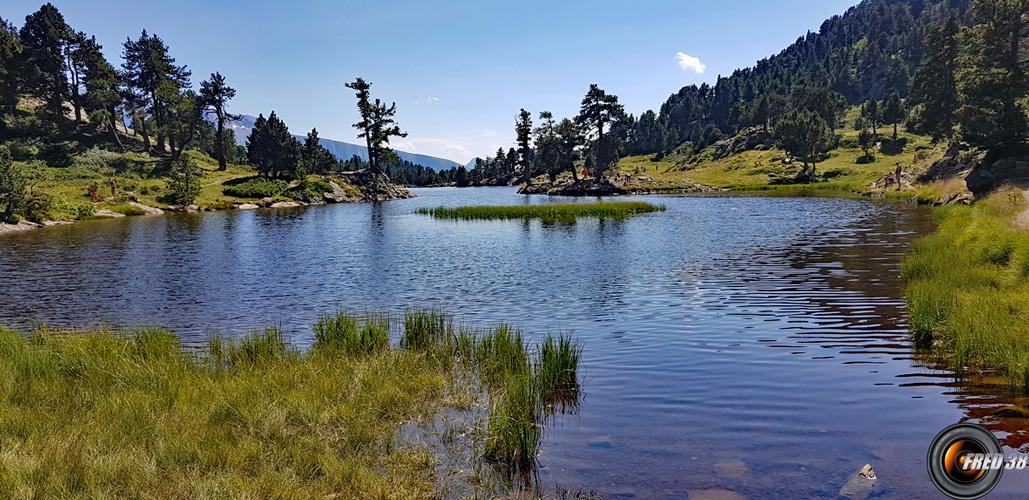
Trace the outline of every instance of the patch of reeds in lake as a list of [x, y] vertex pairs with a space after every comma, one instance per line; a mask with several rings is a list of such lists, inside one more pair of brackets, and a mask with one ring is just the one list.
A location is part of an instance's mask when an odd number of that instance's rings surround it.
[[22, 496], [246, 497], [320, 496], [417, 498], [433, 496], [434, 459], [428, 449], [395, 445], [396, 433], [405, 423], [430, 418], [451, 405], [448, 394], [479, 392], [488, 403], [481, 431], [473, 433], [480, 442], [480, 460], [507, 473], [526, 473], [535, 467], [545, 419], [559, 399], [578, 396], [578, 346], [566, 336], [546, 337], [536, 349], [527, 344], [519, 330], [505, 324], [477, 330], [456, 325], [443, 310], [408, 310], [401, 318], [343, 311], [319, 317], [313, 328], [316, 342], [304, 352], [291, 347], [279, 328], [271, 327], [240, 336], [212, 335], [206, 349], [184, 350], [175, 334], [157, 327], [123, 331], [54, 332], [41, 325], [27, 335], [0, 328], [0, 439], [5, 451], [0, 454], [0, 489]]
[[515, 219], [532, 220], [536, 219], [546, 222], [573, 222], [578, 218], [620, 219], [636, 215], [666, 210], [664, 206], [638, 201], [616, 201], [609, 202], [573, 203], [500, 206], [476, 206], [421, 208], [416, 212], [442, 219], [487, 220]]

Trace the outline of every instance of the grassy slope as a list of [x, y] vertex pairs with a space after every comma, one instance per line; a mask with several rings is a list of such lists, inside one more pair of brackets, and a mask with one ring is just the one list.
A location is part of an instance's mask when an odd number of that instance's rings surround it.
[[[848, 126], [836, 132], [842, 134], [841, 147], [832, 151], [827, 159], [816, 166], [819, 172], [834, 172], [840, 174], [827, 181], [804, 185], [771, 185], [768, 173], [782, 171], [785, 153], [777, 149], [762, 151], [748, 151], [721, 159], [701, 163], [685, 170], [679, 168], [674, 157], [667, 157], [659, 161], [651, 161], [650, 155], [628, 157], [621, 159], [616, 169], [627, 174], [650, 177], [654, 180], [641, 186], [656, 190], [672, 190], [692, 186], [692, 181], [707, 185], [736, 190], [774, 190], [795, 191], [802, 187], [830, 191], [860, 192], [866, 190], [869, 183], [892, 171], [898, 161], [905, 171], [923, 169], [943, 155], [943, 146], [931, 144], [930, 138], [905, 132], [901, 126], [898, 130], [898, 140], [906, 143], [902, 150], [891, 154], [880, 152], [875, 155], [875, 162], [858, 164], [856, 159], [864, 154], [857, 144], [858, 131]], [[940, 187], [921, 186], [919, 196], [932, 196]], [[857, 112], [856, 108], [850, 110], [844, 123], [853, 123]], [[892, 128], [883, 127], [878, 130], [881, 135], [889, 137], [892, 133]], [[908, 192], [901, 196], [911, 197], [912, 193]]]
[[931, 347], [958, 368], [976, 371], [997, 371], [1006, 376], [1012, 385], [1029, 388], [1029, 229], [1016, 224], [1016, 219], [1026, 208], [1026, 201], [1020, 191], [1006, 188], [973, 205], [942, 207], [935, 212], [941, 223], [937, 232], [918, 241], [903, 266], [913, 333], [917, 342]]

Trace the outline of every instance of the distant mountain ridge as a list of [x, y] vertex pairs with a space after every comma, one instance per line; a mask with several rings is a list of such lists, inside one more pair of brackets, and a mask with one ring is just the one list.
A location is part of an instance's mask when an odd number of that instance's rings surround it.
[[[365, 146], [320, 137], [319, 143], [323, 146], [339, 160], [346, 160], [356, 155], [365, 160], [369, 157]], [[460, 163], [447, 159], [431, 156], [395, 150], [399, 157], [412, 163], [437, 171], [447, 170], [454, 167], [460, 167]], [[226, 122], [226, 127], [233, 131], [237, 144], [244, 146], [257, 118], [251, 115], [240, 115], [238, 120]], [[302, 143], [307, 136], [294, 134]]]

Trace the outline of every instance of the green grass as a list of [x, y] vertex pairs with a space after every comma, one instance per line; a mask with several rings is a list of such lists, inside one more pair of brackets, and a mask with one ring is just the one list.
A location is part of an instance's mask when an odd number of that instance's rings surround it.
[[573, 402], [577, 401], [579, 388], [578, 377], [578, 367], [582, 349], [573, 340], [570, 335], [560, 335], [556, 338], [552, 335], [547, 335], [538, 347], [538, 360], [535, 369], [537, 382], [544, 401], [548, 403]]
[[340, 311], [333, 315], [325, 315], [319, 318], [313, 328], [315, 333], [316, 343], [319, 347], [338, 349], [350, 354], [365, 354], [377, 352], [389, 347], [389, 335], [390, 323], [387, 315], [379, 314], [367, 314], [361, 317], [354, 313]]
[[443, 207], [418, 209], [418, 213], [442, 219], [487, 220], [506, 219], [539, 219], [545, 221], [567, 221], [582, 217], [607, 218], [619, 218], [665, 210], [663, 206], [642, 202], [618, 201], [620, 202], [601, 202], [502, 206], [466, 206], [451, 208]]
[[1029, 377], [1029, 230], [1015, 226], [1014, 219], [1026, 207], [1022, 194], [1015, 190], [1003, 190], [970, 206], [950, 206], [936, 209], [940, 224], [936, 233], [918, 240], [903, 264], [902, 272], [907, 284], [906, 292], [913, 336], [917, 344], [931, 349], [947, 359], [959, 370], [976, 373], [996, 372], [1005, 376], [1013, 386], [1029, 389], [1026, 382]]
[[[128, 331], [53, 332], [41, 326], [25, 335], [0, 328], [0, 491], [13, 498], [46, 497], [258, 497], [435, 498], [439, 493], [434, 482], [436, 460], [425, 445], [398, 442], [398, 429], [412, 421], [428, 421], [444, 408], [470, 405], [455, 384], [482, 384], [490, 403], [480, 432], [482, 460], [509, 473], [532, 471], [543, 435], [541, 375], [533, 368], [551, 364], [551, 348], [579, 353], [570, 340], [544, 341], [533, 360], [519, 330], [506, 325], [477, 330], [454, 325], [451, 317], [439, 309], [406, 311], [400, 349], [389, 346], [390, 320], [384, 315], [341, 312], [321, 317], [315, 325], [315, 345], [308, 351], [291, 349], [278, 328], [266, 328], [241, 337], [213, 336], [204, 350], [184, 350], [171, 332], [151, 327]], [[563, 373], [577, 372], [578, 354]]]

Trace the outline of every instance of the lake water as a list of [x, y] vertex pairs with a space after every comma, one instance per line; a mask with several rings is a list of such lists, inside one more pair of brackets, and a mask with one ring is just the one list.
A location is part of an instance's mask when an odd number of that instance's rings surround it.
[[[189, 344], [202, 344], [212, 330], [234, 334], [267, 324], [280, 324], [300, 348], [311, 344], [310, 325], [318, 315], [341, 307], [392, 311], [443, 304], [464, 323], [512, 322], [525, 329], [530, 338], [547, 331], [570, 330], [584, 343], [583, 400], [577, 414], [561, 416], [545, 430], [539, 479], [544, 487], [585, 488], [613, 498], [681, 498], [701, 490], [731, 490], [747, 497], [832, 497], [863, 464], [871, 462], [879, 477], [876, 497], [939, 498], [924, 468], [929, 440], [943, 427], [963, 419], [987, 424], [1011, 447], [1029, 452], [1026, 422], [989, 416], [1012, 398], [1001, 386], [965, 383], [916, 355], [908, 339], [899, 265], [912, 240], [931, 229], [927, 212], [912, 207], [835, 199], [740, 197], [640, 197], [666, 205], [669, 210], [620, 221], [583, 220], [571, 226], [512, 221], [441, 221], [413, 213], [417, 208], [440, 205], [545, 203], [567, 199], [517, 196], [513, 188], [415, 189], [418, 198], [387, 203], [147, 217], [88, 222], [0, 237], [0, 323], [23, 328], [33, 321], [72, 326], [157, 324], [171, 327]], [[1017, 497], [1029, 489], [1029, 471], [1006, 473], [993, 497]]]

